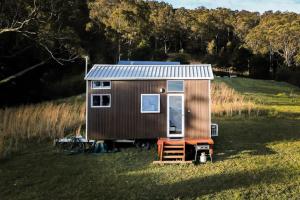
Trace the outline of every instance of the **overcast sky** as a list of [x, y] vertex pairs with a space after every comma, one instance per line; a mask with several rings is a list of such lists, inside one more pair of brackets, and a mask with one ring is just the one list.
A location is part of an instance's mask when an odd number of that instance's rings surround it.
[[191, 8], [196, 8], [202, 6], [209, 8], [225, 7], [234, 10], [242, 10], [257, 11], [262, 13], [265, 11], [271, 10], [276, 11], [278, 10], [283, 11], [288, 11], [300, 13], [300, 0], [163, 0], [171, 4], [176, 8], [180, 7]]

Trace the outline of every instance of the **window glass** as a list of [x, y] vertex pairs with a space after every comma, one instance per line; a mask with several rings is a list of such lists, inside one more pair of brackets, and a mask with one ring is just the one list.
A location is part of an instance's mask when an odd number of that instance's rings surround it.
[[92, 81], [92, 89], [110, 89], [111, 87], [111, 82], [109, 81]]
[[159, 113], [160, 111], [160, 95], [158, 94], [142, 94], [141, 108], [141, 112], [144, 113]]
[[97, 95], [98, 96], [95, 95], [93, 96], [92, 97], [92, 102], [93, 104], [91, 105], [96, 106], [100, 106], [101, 104], [100, 105], [101, 100], [101, 96]]
[[101, 98], [102, 96], [101, 102], [101, 106], [110, 106], [110, 96], [106, 95], [102, 95]]
[[92, 95], [92, 107], [110, 107], [110, 104], [111, 98], [110, 94], [100, 94], [98, 95]]
[[182, 80], [171, 80], [167, 82], [168, 86], [168, 92], [183, 92], [184, 90], [184, 84]]
[[101, 82], [99, 81], [93, 81], [93, 88], [96, 88], [101, 87]]
[[110, 83], [112, 82], [107, 81], [103, 81], [102, 84], [103, 87], [110, 87]]

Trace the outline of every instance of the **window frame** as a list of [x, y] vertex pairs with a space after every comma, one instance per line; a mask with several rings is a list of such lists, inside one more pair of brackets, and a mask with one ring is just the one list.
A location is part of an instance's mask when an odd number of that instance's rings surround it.
[[[110, 108], [111, 106], [111, 94], [91, 94], [91, 108]], [[109, 96], [110, 102], [109, 100], [109, 105], [107, 106], [100, 106], [102, 105], [98, 106], [94, 106], [93, 103], [93, 97], [95, 96], [100, 96], [100, 99], [102, 95], [103, 96]], [[101, 99], [100, 100], [100, 105], [101, 103]]]
[[[140, 109], [141, 113], [160, 113], [160, 94], [141, 94], [141, 98]], [[157, 100], [158, 104], [158, 110], [156, 111], [143, 111], [143, 96], [158, 96], [158, 102]]]
[[[167, 92], [174, 93], [184, 93], [185, 89], [185, 85], [184, 80], [167, 80]], [[183, 90], [181, 91], [173, 91], [171, 90], [170, 92], [169, 87], [169, 82], [175, 82], [176, 81], [181, 81], [183, 86]]]
[[[99, 80], [94, 80], [92, 81], [91, 82], [91, 89], [100, 90], [111, 89], [111, 83], [112, 85], [111, 81]], [[110, 85], [108, 86], [104, 86], [94, 87], [94, 83], [93, 85], [94, 82], [109, 82]]]

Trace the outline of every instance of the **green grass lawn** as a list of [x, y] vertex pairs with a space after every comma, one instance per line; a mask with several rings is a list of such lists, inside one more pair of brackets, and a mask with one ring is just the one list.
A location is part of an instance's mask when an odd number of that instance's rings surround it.
[[[121, 152], [95, 155], [91, 154], [67, 155], [60, 153], [49, 144], [45, 146], [34, 146], [14, 155], [11, 159], [0, 161], [0, 199], [103, 199], [299, 199], [300, 193], [300, 120], [298, 116], [289, 117], [283, 115], [279, 117], [270, 117], [266, 116], [245, 118], [216, 118], [212, 119], [220, 125], [219, 136], [216, 140], [214, 162], [201, 165], [153, 165], [152, 161], [157, 158], [155, 149], [141, 151], [134, 148], [121, 149]], [[289, 109], [298, 113], [299, 97], [299, 89], [283, 83], [238, 78], [234, 79], [216, 80], [225, 82], [240, 92], [257, 99], [262, 99], [267, 109], [275, 109], [283, 107], [283, 113], [290, 113]], [[296, 100], [291, 101], [282, 94], [288, 95], [292, 89]]]
[[33, 148], [0, 164], [0, 193], [1, 199], [193, 199], [197, 198], [202, 199], [232, 199], [237, 198], [266, 199], [295, 199], [299, 198], [300, 184], [300, 123], [296, 120], [274, 119], [261, 119], [257, 120], [217, 120], [221, 127], [220, 136], [216, 141], [215, 162], [202, 165], [179, 165], [165, 166], [153, 165], [152, 161], [157, 157], [154, 149], [147, 151], [140, 151], [133, 148], [124, 149], [117, 153], [94, 155], [64, 155], [57, 152], [52, 146]]
[[216, 78], [215, 81], [218, 82], [224, 82], [239, 92], [249, 97], [254, 100], [259, 104], [263, 104], [259, 108], [264, 109], [271, 111], [273, 115], [284, 115], [285, 117], [290, 116], [299, 117], [300, 113], [300, 88], [284, 82], [278, 82], [270, 80], [259, 80], [243, 78]]

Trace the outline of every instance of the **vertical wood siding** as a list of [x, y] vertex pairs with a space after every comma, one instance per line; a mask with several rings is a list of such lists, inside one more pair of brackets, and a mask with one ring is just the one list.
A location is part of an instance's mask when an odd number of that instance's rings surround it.
[[185, 137], [192, 138], [205, 138], [210, 137], [210, 124], [209, 101], [209, 80], [186, 80], [185, 83], [185, 126], [186, 124], [185, 133]]
[[[165, 137], [166, 135], [166, 106], [167, 102], [165, 93], [160, 95], [160, 113], [140, 113], [141, 98], [141, 94], [160, 94], [160, 88], [166, 88], [166, 81], [112, 81], [111, 90], [93, 90], [89, 89], [89, 94], [106, 94], [111, 94], [111, 108], [92, 108], [89, 106], [89, 114], [88, 118], [89, 122], [88, 128], [89, 138], [100, 139], [133, 139]], [[89, 95], [89, 104], [91, 100]]]
[[[160, 88], [167, 88], [165, 80], [149, 80], [145, 81], [112, 81], [111, 90], [101, 90], [91, 89], [89, 81], [88, 114], [88, 137], [91, 139], [151, 139], [161, 137], [166, 137], [167, 125], [167, 93], [160, 93]], [[209, 102], [208, 94], [208, 81], [204, 80], [185, 80], [185, 137], [196, 138], [209, 137], [209, 110], [208, 106]], [[140, 113], [141, 98], [141, 94], [160, 94], [160, 113]], [[91, 94], [111, 94], [111, 108], [91, 108]]]

